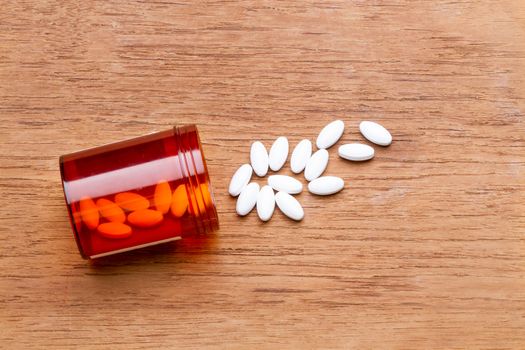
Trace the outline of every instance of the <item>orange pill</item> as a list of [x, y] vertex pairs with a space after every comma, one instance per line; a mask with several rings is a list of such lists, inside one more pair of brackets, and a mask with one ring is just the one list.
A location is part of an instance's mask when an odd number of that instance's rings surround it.
[[166, 214], [170, 209], [172, 201], [172, 193], [171, 188], [169, 182], [163, 181], [158, 183], [155, 189], [154, 196], [154, 203], [157, 210], [164, 214]]
[[149, 227], [154, 226], [158, 224], [163, 220], [163, 216], [161, 212], [155, 210], [149, 209], [138, 210], [133, 212], [128, 215], [128, 221], [133, 225], [139, 227]]
[[89, 229], [94, 229], [98, 227], [100, 217], [98, 208], [94, 201], [90, 198], [86, 197], [79, 200], [80, 215], [83, 221]]
[[97, 230], [100, 235], [107, 238], [114, 239], [120, 239], [129, 237], [132, 233], [131, 227], [125, 224], [118, 222], [107, 222], [109, 223], [104, 223], [98, 226]]
[[204, 201], [207, 207], [212, 205], [212, 200], [211, 193], [206, 183], [204, 183], [200, 185], [200, 187], [201, 191], [204, 198]]
[[146, 198], [138, 194], [130, 192], [123, 192], [115, 195], [115, 201], [118, 206], [127, 211], [133, 211], [145, 209], [149, 208], [150, 203]]
[[111, 201], [104, 198], [102, 198], [97, 200], [96, 204], [102, 217], [103, 217], [110, 221], [124, 223], [126, 219], [125, 213], [118, 205]]
[[195, 215], [199, 216], [199, 215], [204, 213], [206, 210], [205, 203], [203, 197], [200, 192], [201, 191], [194, 191], [196, 192], [191, 192], [190, 197], [191, 208], [193, 209]]
[[172, 195], [171, 212], [175, 217], [179, 217], [183, 216], [187, 209], [188, 205], [188, 199], [186, 191], [185, 185], [179, 185], [173, 193]]

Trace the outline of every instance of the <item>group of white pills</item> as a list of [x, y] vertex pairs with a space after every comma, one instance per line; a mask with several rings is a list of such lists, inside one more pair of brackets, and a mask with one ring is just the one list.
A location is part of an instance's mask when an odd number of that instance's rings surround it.
[[[268, 184], [260, 188], [259, 184], [250, 181], [253, 172], [260, 177], [264, 177], [270, 169], [275, 172], [279, 171], [286, 162], [289, 152], [289, 144], [286, 137], [281, 136], [275, 140], [268, 153], [261, 141], [256, 141], [251, 145], [250, 158], [250, 164], [243, 164], [234, 174], [229, 185], [229, 192], [231, 196], [238, 197], [236, 207], [237, 215], [244, 216], [248, 214], [256, 207], [259, 218], [263, 221], [268, 221], [272, 216], [276, 205], [287, 217], [298, 221], [303, 219], [304, 211], [301, 205], [292, 195], [302, 192], [303, 186], [301, 182], [291, 176], [281, 175], [269, 175]], [[316, 140], [317, 151], [312, 154], [312, 143], [307, 139], [301, 140], [296, 146], [291, 154], [290, 165], [293, 173], [298, 174], [304, 171], [304, 177], [308, 182], [308, 191], [317, 195], [330, 195], [341, 191], [345, 185], [343, 179], [333, 176], [321, 176], [327, 167], [329, 156], [327, 149], [334, 145], [340, 138], [344, 131], [344, 121], [336, 120], [323, 127]], [[382, 146], [391, 145], [392, 137], [389, 131], [379, 124], [371, 121], [362, 121], [359, 126], [360, 133], [372, 143]], [[368, 145], [359, 143], [353, 143], [340, 146], [338, 152], [340, 157], [352, 161], [364, 161], [372, 159], [375, 153], [374, 148]]]

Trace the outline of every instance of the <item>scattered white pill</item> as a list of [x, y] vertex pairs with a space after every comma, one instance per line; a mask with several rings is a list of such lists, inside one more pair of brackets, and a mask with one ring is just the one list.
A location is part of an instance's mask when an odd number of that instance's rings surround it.
[[292, 219], [298, 221], [302, 220], [304, 216], [304, 211], [302, 207], [298, 201], [294, 197], [289, 194], [285, 192], [279, 191], [275, 196], [275, 201], [280, 210], [284, 213], [283, 214]]
[[268, 177], [268, 185], [272, 187], [275, 191], [282, 191], [286, 192], [290, 194], [297, 194], [301, 192], [303, 188], [302, 183], [298, 180], [290, 176], [282, 175], [272, 175]]
[[259, 141], [257, 141], [252, 144], [250, 154], [250, 158], [252, 167], [254, 172], [260, 177], [262, 177], [266, 175], [268, 171], [269, 160], [267, 151], [263, 144]]
[[333, 176], [324, 176], [316, 179], [312, 181], [308, 184], [308, 190], [312, 193], [318, 195], [330, 195], [338, 192], [342, 190], [344, 186], [344, 182], [341, 178]]
[[377, 123], [370, 121], [362, 121], [359, 126], [360, 131], [366, 139], [370, 140], [369, 141], [382, 146], [386, 146], [390, 145], [392, 141], [392, 137], [389, 131], [381, 125]]
[[365, 161], [374, 158], [374, 148], [368, 145], [364, 144], [356, 143], [351, 144], [346, 144], [339, 147], [338, 152], [339, 156], [345, 159], [353, 161]]
[[271, 170], [276, 171], [280, 170], [286, 161], [287, 157], [288, 157], [289, 147], [288, 141], [286, 137], [280, 136], [282, 137], [277, 138], [273, 144], [270, 149], [269, 156], [269, 166]]
[[329, 157], [328, 151], [325, 149], [320, 149], [312, 155], [312, 156], [308, 161], [306, 165], [304, 175], [307, 181], [311, 181], [319, 177], [323, 173], [326, 168], [328, 163]]
[[234, 197], [239, 195], [246, 185], [247, 185], [251, 178], [253, 170], [250, 164], [243, 164], [235, 173], [232, 178], [229, 185], [229, 194]]
[[259, 191], [259, 185], [252, 182], [244, 187], [237, 200], [236, 208], [236, 212], [241, 216], [247, 215], [254, 207], [256, 204]]
[[342, 135], [344, 130], [344, 122], [341, 120], [335, 120], [324, 127], [319, 134], [316, 141], [317, 148], [322, 149], [326, 149], [330, 147], [336, 143]]
[[[279, 171], [287, 161], [289, 150], [289, 145], [287, 137], [281, 136], [274, 141], [268, 152], [262, 142], [256, 141], [252, 143], [250, 151], [250, 164], [244, 164], [238, 168], [230, 180], [229, 189], [230, 196], [237, 196], [236, 211], [240, 216], [248, 215], [257, 205], [257, 214], [262, 221], [267, 221], [272, 218], [276, 204], [284, 215], [294, 220], [301, 221], [304, 217], [304, 211], [300, 203], [291, 195], [302, 192], [303, 186], [302, 182], [292, 177], [284, 175], [271, 175], [268, 179], [268, 185], [261, 187], [256, 183], [249, 183], [254, 171], [260, 177], [266, 176], [269, 168], [273, 171]], [[312, 154], [312, 141], [303, 138], [295, 147], [290, 158], [290, 166], [293, 173], [297, 174], [304, 171], [304, 176], [308, 183], [308, 191], [316, 195], [332, 195], [344, 189], [344, 179], [334, 176], [321, 176], [327, 168], [329, 157], [327, 149], [337, 143], [343, 134], [345, 126], [343, 120], [336, 120], [323, 127], [316, 140], [318, 151]], [[362, 121], [359, 126], [360, 131], [367, 140], [382, 146], [389, 146], [392, 141], [392, 136], [388, 130], [379, 124], [371, 121]], [[338, 150], [339, 156], [345, 159], [353, 161], [365, 161], [373, 158], [375, 154], [374, 148], [366, 144], [358, 143], [351, 143], [340, 146]]]
[[263, 186], [258, 195], [256, 205], [257, 211], [259, 218], [263, 221], [268, 221], [272, 216], [274, 211], [275, 205], [275, 199], [274, 190], [270, 186], [266, 185], [267, 186]]
[[292, 172], [297, 174], [303, 171], [306, 165], [312, 154], [312, 145], [311, 141], [307, 139], [302, 139], [297, 145], [294, 149], [291, 156], [290, 163], [291, 168]]

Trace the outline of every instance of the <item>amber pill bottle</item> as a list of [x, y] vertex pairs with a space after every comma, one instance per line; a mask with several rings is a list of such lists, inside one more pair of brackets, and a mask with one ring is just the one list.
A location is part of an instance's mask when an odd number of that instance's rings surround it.
[[180, 239], [190, 235], [202, 235], [218, 229], [218, 219], [212, 189], [196, 125], [184, 125], [168, 130], [132, 139], [61, 156], [60, 167], [63, 189], [71, 224], [80, 253], [84, 258], [91, 259]]

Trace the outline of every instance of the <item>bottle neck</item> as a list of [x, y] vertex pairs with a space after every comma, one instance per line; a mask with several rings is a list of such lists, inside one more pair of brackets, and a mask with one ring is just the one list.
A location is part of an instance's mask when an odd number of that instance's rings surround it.
[[186, 180], [186, 188], [188, 196], [188, 202], [189, 210], [193, 217], [198, 233], [204, 234], [212, 232], [218, 229], [218, 217], [214, 201], [212, 189], [201, 143], [199, 137], [197, 129], [195, 125], [174, 126], [174, 136], [179, 146], [179, 151], [178, 155], [181, 171], [183, 176]]

